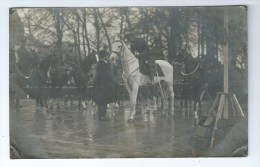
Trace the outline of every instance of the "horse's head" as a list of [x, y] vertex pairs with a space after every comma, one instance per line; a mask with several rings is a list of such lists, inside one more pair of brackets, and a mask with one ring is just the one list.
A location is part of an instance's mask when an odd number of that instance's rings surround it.
[[28, 51], [24, 46], [20, 46], [16, 53], [16, 50], [15, 53], [15, 57], [17, 57], [16, 62], [20, 68], [21, 71], [25, 73], [29, 71], [31, 71], [37, 67], [39, 63], [39, 57], [35, 50], [29, 49]]
[[110, 61], [114, 63], [119, 61], [120, 59], [120, 57], [123, 51], [123, 41], [119, 40], [117, 40], [117, 42], [116, 40], [112, 46], [112, 51], [110, 57]]
[[85, 60], [86, 61], [91, 64], [96, 64], [99, 60], [98, 56], [95, 50], [92, 50], [91, 53], [89, 53]]
[[81, 62], [79, 67], [86, 73], [89, 73], [90, 69], [91, 71], [92, 65], [97, 64], [98, 60], [99, 62], [99, 58], [98, 56], [94, 50], [92, 50], [92, 52], [87, 55], [89, 56], [85, 56], [87, 57]]

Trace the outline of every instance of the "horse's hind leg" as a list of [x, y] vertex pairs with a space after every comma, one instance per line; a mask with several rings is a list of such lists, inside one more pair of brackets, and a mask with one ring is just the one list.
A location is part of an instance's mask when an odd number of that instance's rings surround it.
[[[165, 103], [166, 103], [165, 99], [165, 95], [166, 91], [165, 92], [162, 85], [159, 85], [158, 88], [158, 93], [160, 97], [161, 104], [160, 109], [160, 114], [161, 116], [165, 116]], [[161, 84], [164, 82], [159, 83]]]
[[47, 109], [48, 107], [46, 96], [44, 96], [43, 99], [44, 104]]
[[174, 97], [173, 84], [172, 83], [168, 83], [169, 95], [168, 102], [169, 110], [169, 114], [172, 116], [174, 116]]

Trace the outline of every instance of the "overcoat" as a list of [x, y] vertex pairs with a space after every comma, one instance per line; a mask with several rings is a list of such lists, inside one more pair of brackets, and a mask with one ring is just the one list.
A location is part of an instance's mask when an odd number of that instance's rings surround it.
[[114, 83], [112, 71], [110, 63], [102, 59], [100, 59], [100, 60], [97, 64], [96, 70], [96, 74], [94, 80], [94, 95], [93, 100], [98, 104], [107, 104], [113, 102], [115, 97], [114, 92]]

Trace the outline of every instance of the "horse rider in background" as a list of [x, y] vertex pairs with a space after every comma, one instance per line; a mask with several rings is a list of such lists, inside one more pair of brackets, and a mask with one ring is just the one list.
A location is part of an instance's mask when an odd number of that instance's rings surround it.
[[154, 41], [151, 51], [152, 55], [154, 60], [164, 60], [165, 58], [163, 52], [161, 40], [159, 37], [155, 37], [154, 40]]
[[21, 68], [21, 66], [28, 63], [27, 61], [29, 60], [30, 55], [25, 46], [26, 44], [26, 40], [22, 40], [21, 45], [17, 51], [18, 56], [19, 68]]
[[125, 37], [130, 44], [130, 49], [135, 56], [139, 59], [140, 64], [140, 68], [144, 67], [148, 67], [146, 68], [149, 78], [150, 78], [152, 83], [153, 83], [154, 71], [154, 66], [155, 64], [148, 44], [143, 38], [139, 38], [135, 37], [134, 33], [130, 32], [126, 34]]

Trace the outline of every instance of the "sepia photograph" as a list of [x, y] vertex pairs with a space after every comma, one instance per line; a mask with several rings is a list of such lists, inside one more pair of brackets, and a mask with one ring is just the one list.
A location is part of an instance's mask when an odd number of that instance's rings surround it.
[[248, 151], [248, 7], [240, 5], [230, 6], [156, 6], [86, 7], [9, 7], [9, 131], [10, 159], [60, 159], [167, 158], [216, 157], [248, 157]]

